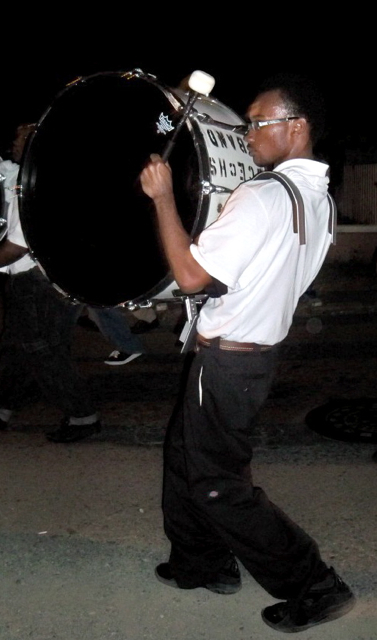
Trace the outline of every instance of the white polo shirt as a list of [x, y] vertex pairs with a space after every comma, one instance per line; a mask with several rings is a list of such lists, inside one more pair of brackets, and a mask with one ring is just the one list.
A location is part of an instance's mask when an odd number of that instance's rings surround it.
[[207, 338], [220, 337], [233, 341], [273, 345], [282, 341], [288, 333], [299, 298], [313, 281], [322, 265], [332, 240], [328, 227], [329, 218], [328, 187], [328, 165], [310, 159], [293, 159], [280, 164], [274, 169], [285, 174], [298, 186], [303, 198], [305, 210], [306, 244], [300, 246], [298, 234], [293, 231], [292, 203], [285, 188], [274, 179], [258, 182], [249, 181], [241, 184], [231, 195], [217, 221], [208, 226], [200, 235], [197, 245], [192, 244], [190, 248], [193, 256], [208, 273], [228, 286], [228, 293], [220, 298], [209, 298], [201, 309], [197, 326], [198, 332]]
[[[7, 210], [6, 214], [7, 218], [7, 239], [11, 242], [20, 246], [27, 248], [27, 245], [22, 230], [19, 216], [18, 199], [15, 189], [19, 170], [19, 165], [9, 160], [0, 160], [0, 172], [5, 179], [3, 183], [5, 199]], [[12, 264], [0, 269], [0, 271], [12, 274], [23, 272], [33, 268], [37, 263], [27, 254]]]

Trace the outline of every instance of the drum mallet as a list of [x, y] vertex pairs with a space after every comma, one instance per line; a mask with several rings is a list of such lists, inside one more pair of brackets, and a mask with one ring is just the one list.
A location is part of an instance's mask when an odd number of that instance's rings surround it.
[[189, 89], [190, 87], [189, 97], [182, 117], [176, 127], [173, 135], [165, 147], [161, 155], [163, 161], [166, 162], [170, 155], [176, 141], [177, 136], [188, 117], [198, 96], [198, 94], [207, 95], [212, 91], [216, 80], [210, 75], [205, 72], [196, 69], [191, 75], [188, 81]]

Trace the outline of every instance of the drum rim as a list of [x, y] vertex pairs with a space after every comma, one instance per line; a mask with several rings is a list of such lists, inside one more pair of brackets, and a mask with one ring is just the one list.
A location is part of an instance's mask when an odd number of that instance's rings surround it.
[[[177, 92], [155, 76], [137, 68], [129, 71], [104, 71], [84, 76], [79, 76], [64, 86], [54, 97], [37, 122], [34, 130], [28, 139], [20, 165], [20, 218], [22, 223], [25, 212], [26, 201], [25, 194], [31, 189], [30, 185], [33, 178], [32, 174], [33, 170], [38, 168], [33, 157], [33, 147], [46, 119], [59, 101], [70, 91], [80, 87], [84, 87], [98, 79], [110, 77], [127, 80], [140, 79], [152, 85], [161, 92], [176, 111], [185, 106], [185, 102]], [[211, 193], [205, 191], [203, 184], [206, 180], [211, 183], [211, 169], [207, 146], [204, 136], [204, 130], [201, 126], [202, 113], [195, 108], [187, 121], [187, 126], [195, 151], [198, 168], [198, 189], [195, 216], [190, 235], [192, 239], [205, 228], [211, 202]], [[115, 304], [110, 306], [139, 305], [149, 300], [155, 299], [174, 283], [173, 275], [169, 269], [162, 278], [146, 291], [139, 295], [129, 298], [125, 296]], [[54, 282], [54, 278], [47, 274], [45, 266], [30, 243], [29, 233], [25, 232], [26, 243], [35, 262], [50, 281], [61, 293], [71, 300], [89, 304], [84, 295], [79, 295], [66, 287], [62, 288], [60, 282]], [[239, 124], [231, 124], [211, 118], [206, 118], [206, 123], [211, 122], [233, 131], [244, 124], [243, 118], [229, 107], [215, 98], [207, 97], [213, 107], [220, 107], [237, 119]], [[107, 304], [93, 303], [97, 306], [108, 306]], [[26, 226], [31, 222], [27, 219]]]
[[[44, 275], [57, 290], [65, 297], [76, 303], [89, 304], [84, 295], [78, 295], [54, 279], [48, 271], [30, 242], [30, 236], [27, 228], [30, 222], [25, 209], [27, 205], [26, 194], [33, 190], [33, 172], [36, 168], [33, 156], [33, 149], [42, 129], [50, 114], [70, 92], [89, 85], [98, 79], [107, 78], [123, 79], [127, 80], [140, 79], [152, 85], [162, 93], [175, 111], [181, 110], [185, 105], [184, 101], [179, 98], [169, 86], [153, 75], [137, 68], [129, 71], [103, 71], [88, 75], [79, 76], [70, 81], [59, 91], [55, 95], [36, 123], [33, 131], [28, 138], [20, 164], [19, 181], [20, 213], [21, 222], [26, 228], [24, 234], [29, 251], [35, 262]], [[172, 284], [174, 279], [169, 269], [162, 278], [146, 291], [139, 295], [132, 298], [124, 298], [112, 306], [139, 305], [152, 299]], [[188, 120], [187, 125], [192, 141], [193, 148], [196, 152], [199, 171], [199, 183], [201, 184], [204, 178], [203, 167], [203, 140], [198, 141], [197, 136], [202, 134], [199, 128]], [[202, 189], [198, 197], [193, 230], [197, 227], [198, 223], [203, 215], [202, 208], [204, 206]], [[95, 306], [109, 306], [106, 304], [96, 304]]]

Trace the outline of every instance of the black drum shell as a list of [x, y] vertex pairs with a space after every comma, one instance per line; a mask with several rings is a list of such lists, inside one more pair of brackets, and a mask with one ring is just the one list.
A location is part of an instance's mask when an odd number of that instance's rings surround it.
[[[141, 305], [155, 298], [176, 295], [177, 286], [172, 277], [160, 241], [152, 202], [141, 190], [139, 175], [152, 153], [162, 154], [182, 117], [187, 100], [186, 92], [169, 89], [153, 76], [138, 69], [133, 71], [101, 73], [75, 80], [59, 93], [39, 121], [25, 148], [20, 171], [20, 217], [26, 241], [37, 263], [54, 286], [73, 300], [94, 306]], [[232, 110], [210, 97], [198, 96], [192, 113], [180, 130], [169, 158], [174, 180], [174, 193], [183, 227], [192, 238], [203, 230], [211, 219], [217, 216], [230, 192], [242, 181], [254, 175], [255, 169], [243, 141], [245, 122]], [[214, 123], [214, 130], [208, 131], [208, 123]]]
[[[112, 306], [131, 301], [142, 301], [165, 287], [171, 278], [158, 236], [151, 200], [142, 192], [138, 177], [151, 152], [161, 153], [167, 141], [167, 136], [158, 132], [156, 125], [162, 112], [175, 124], [182, 114], [171, 103], [172, 94], [157, 81], [135, 76], [128, 80], [124, 73], [113, 72], [83, 78], [65, 88], [56, 98], [39, 122], [25, 150], [20, 172], [21, 195], [20, 202], [20, 217], [27, 244], [50, 281], [73, 299], [93, 305]], [[193, 231], [202, 202], [199, 186], [200, 163], [192, 132], [186, 125], [179, 134], [179, 139], [169, 160], [174, 173], [174, 190], [183, 224], [189, 234]]]

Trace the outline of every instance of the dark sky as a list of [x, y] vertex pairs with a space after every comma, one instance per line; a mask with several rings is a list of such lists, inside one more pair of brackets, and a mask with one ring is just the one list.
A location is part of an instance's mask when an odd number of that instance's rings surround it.
[[[280, 39], [265, 32], [262, 39], [251, 23], [241, 21], [231, 12], [222, 16], [221, 29], [217, 27], [218, 17], [213, 16], [213, 25], [198, 15], [188, 16], [187, 27], [174, 29], [174, 18], [159, 15], [157, 24], [151, 17], [147, 26], [141, 21], [141, 6], [135, 17], [112, 14], [97, 15], [96, 25], [83, 22], [76, 24], [77, 16], [63, 16], [60, 26], [60, 16], [41, 16], [41, 23], [35, 27], [24, 17], [23, 35], [10, 34], [4, 39], [1, 61], [1, 85], [3, 89], [0, 149], [2, 154], [15, 125], [22, 121], [38, 121], [67, 83], [78, 77], [109, 71], [127, 71], [137, 67], [156, 76], [165, 84], [173, 86], [197, 68], [215, 76], [216, 83], [212, 95], [242, 115], [258, 83], [267, 76], [278, 71], [296, 71], [314, 76], [320, 84], [328, 101], [332, 134], [335, 139], [343, 138], [350, 129], [349, 115], [354, 109], [355, 100], [361, 95], [368, 115], [373, 112], [372, 106], [375, 91], [368, 64], [368, 55], [364, 44], [352, 48], [346, 35], [323, 30], [317, 32], [315, 45], [308, 31], [282, 33]], [[356, 108], [357, 117], [352, 124], [362, 136], [368, 134], [367, 122]], [[169, 10], [161, 5], [159, 13]], [[275, 27], [281, 19], [277, 15]]]
[[137, 67], [156, 76], [164, 83], [173, 87], [183, 78], [196, 69], [200, 69], [214, 76], [216, 83], [212, 93], [217, 98], [242, 115], [256, 86], [265, 76], [277, 71], [286, 70], [305, 72], [315, 76], [323, 86], [330, 99], [334, 100], [342, 88], [342, 80], [338, 69], [338, 77], [334, 77], [335, 69], [325, 68], [317, 65], [280, 63], [274, 60], [272, 56], [262, 64], [250, 64], [248, 60], [241, 56], [218, 57], [210, 50], [195, 53], [167, 51], [149, 52], [140, 47], [136, 47], [129, 50], [99, 51], [95, 49], [67, 53], [63, 56], [58, 50], [52, 49], [42, 54], [31, 54], [27, 66], [14, 63], [2, 70], [2, 86], [7, 85], [6, 100], [3, 104], [3, 125], [6, 129], [9, 120], [13, 123], [17, 120], [38, 120], [57, 94], [69, 82], [79, 76], [85, 76], [101, 72], [114, 71], [127, 71]]

